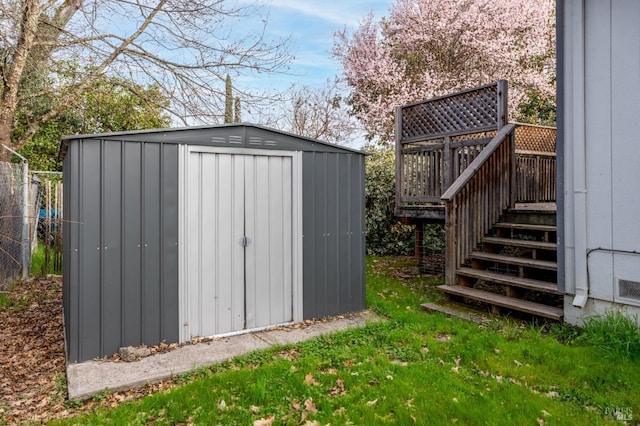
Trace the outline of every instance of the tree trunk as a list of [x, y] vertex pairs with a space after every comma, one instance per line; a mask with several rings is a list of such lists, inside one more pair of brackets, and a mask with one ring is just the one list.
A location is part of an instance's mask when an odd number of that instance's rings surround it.
[[0, 128], [0, 162], [6, 162], [10, 161], [12, 155], [10, 151], [1, 146], [1, 145], [5, 145], [10, 147], [10, 143], [6, 141], [10, 141], [11, 131], [11, 126], [4, 125]]
[[[20, 32], [14, 55], [11, 60], [11, 64], [4, 78], [5, 84], [2, 89], [0, 109], [0, 143], [11, 147], [11, 134], [17, 103], [17, 96], [20, 82], [30, 53], [33, 47], [37, 32], [39, 19], [41, 12], [39, 1], [35, 0], [25, 0], [22, 12], [22, 21], [20, 24]], [[3, 153], [3, 160], [6, 154]]]

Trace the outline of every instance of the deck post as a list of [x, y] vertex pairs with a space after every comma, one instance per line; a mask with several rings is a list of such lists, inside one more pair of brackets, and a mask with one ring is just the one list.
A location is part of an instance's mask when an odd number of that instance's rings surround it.
[[402, 107], [396, 107], [395, 112], [395, 174], [396, 178], [395, 185], [395, 204], [396, 208], [402, 207], [402, 196], [404, 176], [403, 175], [403, 168], [404, 160], [402, 154]]
[[509, 135], [509, 139], [510, 147], [509, 146], [510, 164], [511, 167], [509, 179], [510, 188], [508, 204], [508, 208], [515, 208], [515, 201], [517, 198], [517, 193], [516, 172], [517, 168], [516, 159], [515, 128]]
[[535, 202], [539, 204], [541, 197], [540, 193], [541, 183], [540, 185], [541, 179], [541, 155], [537, 155], [533, 158], [535, 158], [535, 173], [534, 177], [535, 189]]
[[444, 137], [444, 145], [443, 149], [444, 161], [444, 187], [442, 193], [446, 191], [452, 183], [454, 174], [452, 160], [453, 156], [452, 155], [450, 144], [451, 140], [449, 135]]
[[417, 262], [420, 267], [423, 255], [423, 222], [419, 220], [415, 222], [415, 236], [414, 255]]
[[508, 124], [508, 84], [506, 80], [499, 80], [497, 83], [497, 123], [497, 129], [498, 131], [503, 127]]
[[455, 199], [446, 201], [445, 220], [445, 238], [446, 242], [445, 247], [445, 284], [451, 286], [455, 285], [457, 265], [456, 257], [457, 245], [455, 236], [456, 222]]

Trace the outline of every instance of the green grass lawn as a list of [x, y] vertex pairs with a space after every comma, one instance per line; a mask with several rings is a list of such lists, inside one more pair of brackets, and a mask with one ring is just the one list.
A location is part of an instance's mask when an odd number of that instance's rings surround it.
[[55, 258], [55, 252], [54, 247], [50, 247], [48, 268], [45, 268], [46, 252], [44, 243], [39, 242], [35, 250], [32, 251], [31, 258], [31, 262], [30, 275], [37, 276], [43, 276], [51, 273], [58, 274], [62, 274], [61, 265], [57, 268], [54, 266], [56, 265]]
[[640, 357], [589, 344], [571, 327], [545, 324], [533, 325], [511, 320], [495, 319], [482, 326], [456, 318], [420, 311], [420, 303], [442, 299], [434, 289], [441, 281], [402, 272], [411, 270], [411, 258], [374, 258], [367, 261], [367, 306], [387, 319], [362, 328], [340, 332], [295, 345], [260, 351], [183, 376], [172, 389], [132, 402], [126, 402], [113, 409], [100, 408], [91, 415], [67, 419], [61, 424], [263, 424], [327, 424], [338, 425], [407, 424], [461, 424], [516, 425], [561, 424], [571, 425], [622, 424], [621, 418], [633, 423], [640, 419]]

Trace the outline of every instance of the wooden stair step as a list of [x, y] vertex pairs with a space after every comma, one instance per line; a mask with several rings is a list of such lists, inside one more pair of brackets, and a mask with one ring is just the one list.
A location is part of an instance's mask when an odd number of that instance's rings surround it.
[[519, 230], [527, 230], [549, 232], [557, 232], [557, 227], [553, 225], [547, 225], [531, 224], [521, 223], [503, 222], [499, 222], [493, 225], [494, 228], [503, 228]]
[[557, 284], [528, 278], [523, 278], [490, 271], [476, 269], [465, 267], [461, 267], [456, 272], [457, 275], [474, 278], [499, 284], [511, 286], [553, 294], [560, 295], [561, 293], [557, 289]]
[[557, 206], [555, 202], [548, 202], [544, 203], [517, 203], [514, 207], [509, 209], [510, 212], [523, 213], [532, 213], [549, 214], [556, 214], [557, 210]]
[[471, 255], [471, 259], [475, 259], [492, 262], [528, 267], [553, 271], [557, 271], [557, 262], [519, 257], [508, 256], [504, 255], [474, 251]]
[[494, 237], [484, 237], [483, 242], [492, 244], [496, 244], [512, 246], [535, 249], [554, 250], [554, 252], [557, 248], [556, 243], [545, 242], [532, 240], [514, 239], [510, 238]]
[[500, 222], [505, 222], [529, 224], [547, 225], [552, 226], [556, 225], [556, 211], [526, 209], [528, 210], [520, 209], [510, 209], [504, 213]]
[[437, 288], [445, 293], [472, 299], [484, 303], [504, 307], [516, 311], [523, 312], [559, 321], [563, 319], [563, 309], [520, 299], [513, 298], [492, 293], [468, 287], [458, 286], [441, 285]]

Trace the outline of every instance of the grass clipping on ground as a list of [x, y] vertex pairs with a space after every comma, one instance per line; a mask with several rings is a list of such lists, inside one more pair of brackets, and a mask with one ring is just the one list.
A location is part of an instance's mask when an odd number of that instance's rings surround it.
[[[374, 258], [367, 261], [367, 302], [370, 309], [387, 317], [387, 321], [373, 322], [362, 328], [343, 331], [298, 344], [258, 351], [131, 393], [104, 393], [83, 404], [67, 402], [65, 416], [78, 412], [81, 416], [55, 421], [64, 424], [242, 424], [265, 425], [278, 424], [305, 425], [334, 424], [579, 424], [634, 423], [640, 415], [640, 366], [637, 359], [589, 342], [573, 327], [545, 323], [536, 325], [505, 319], [495, 319], [481, 325], [437, 313], [425, 313], [418, 308], [421, 303], [442, 300], [435, 288], [442, 280], [419, 275], [411, 260], [404, 258]], [[154, 394], [139, 399], [145, 392]]]

